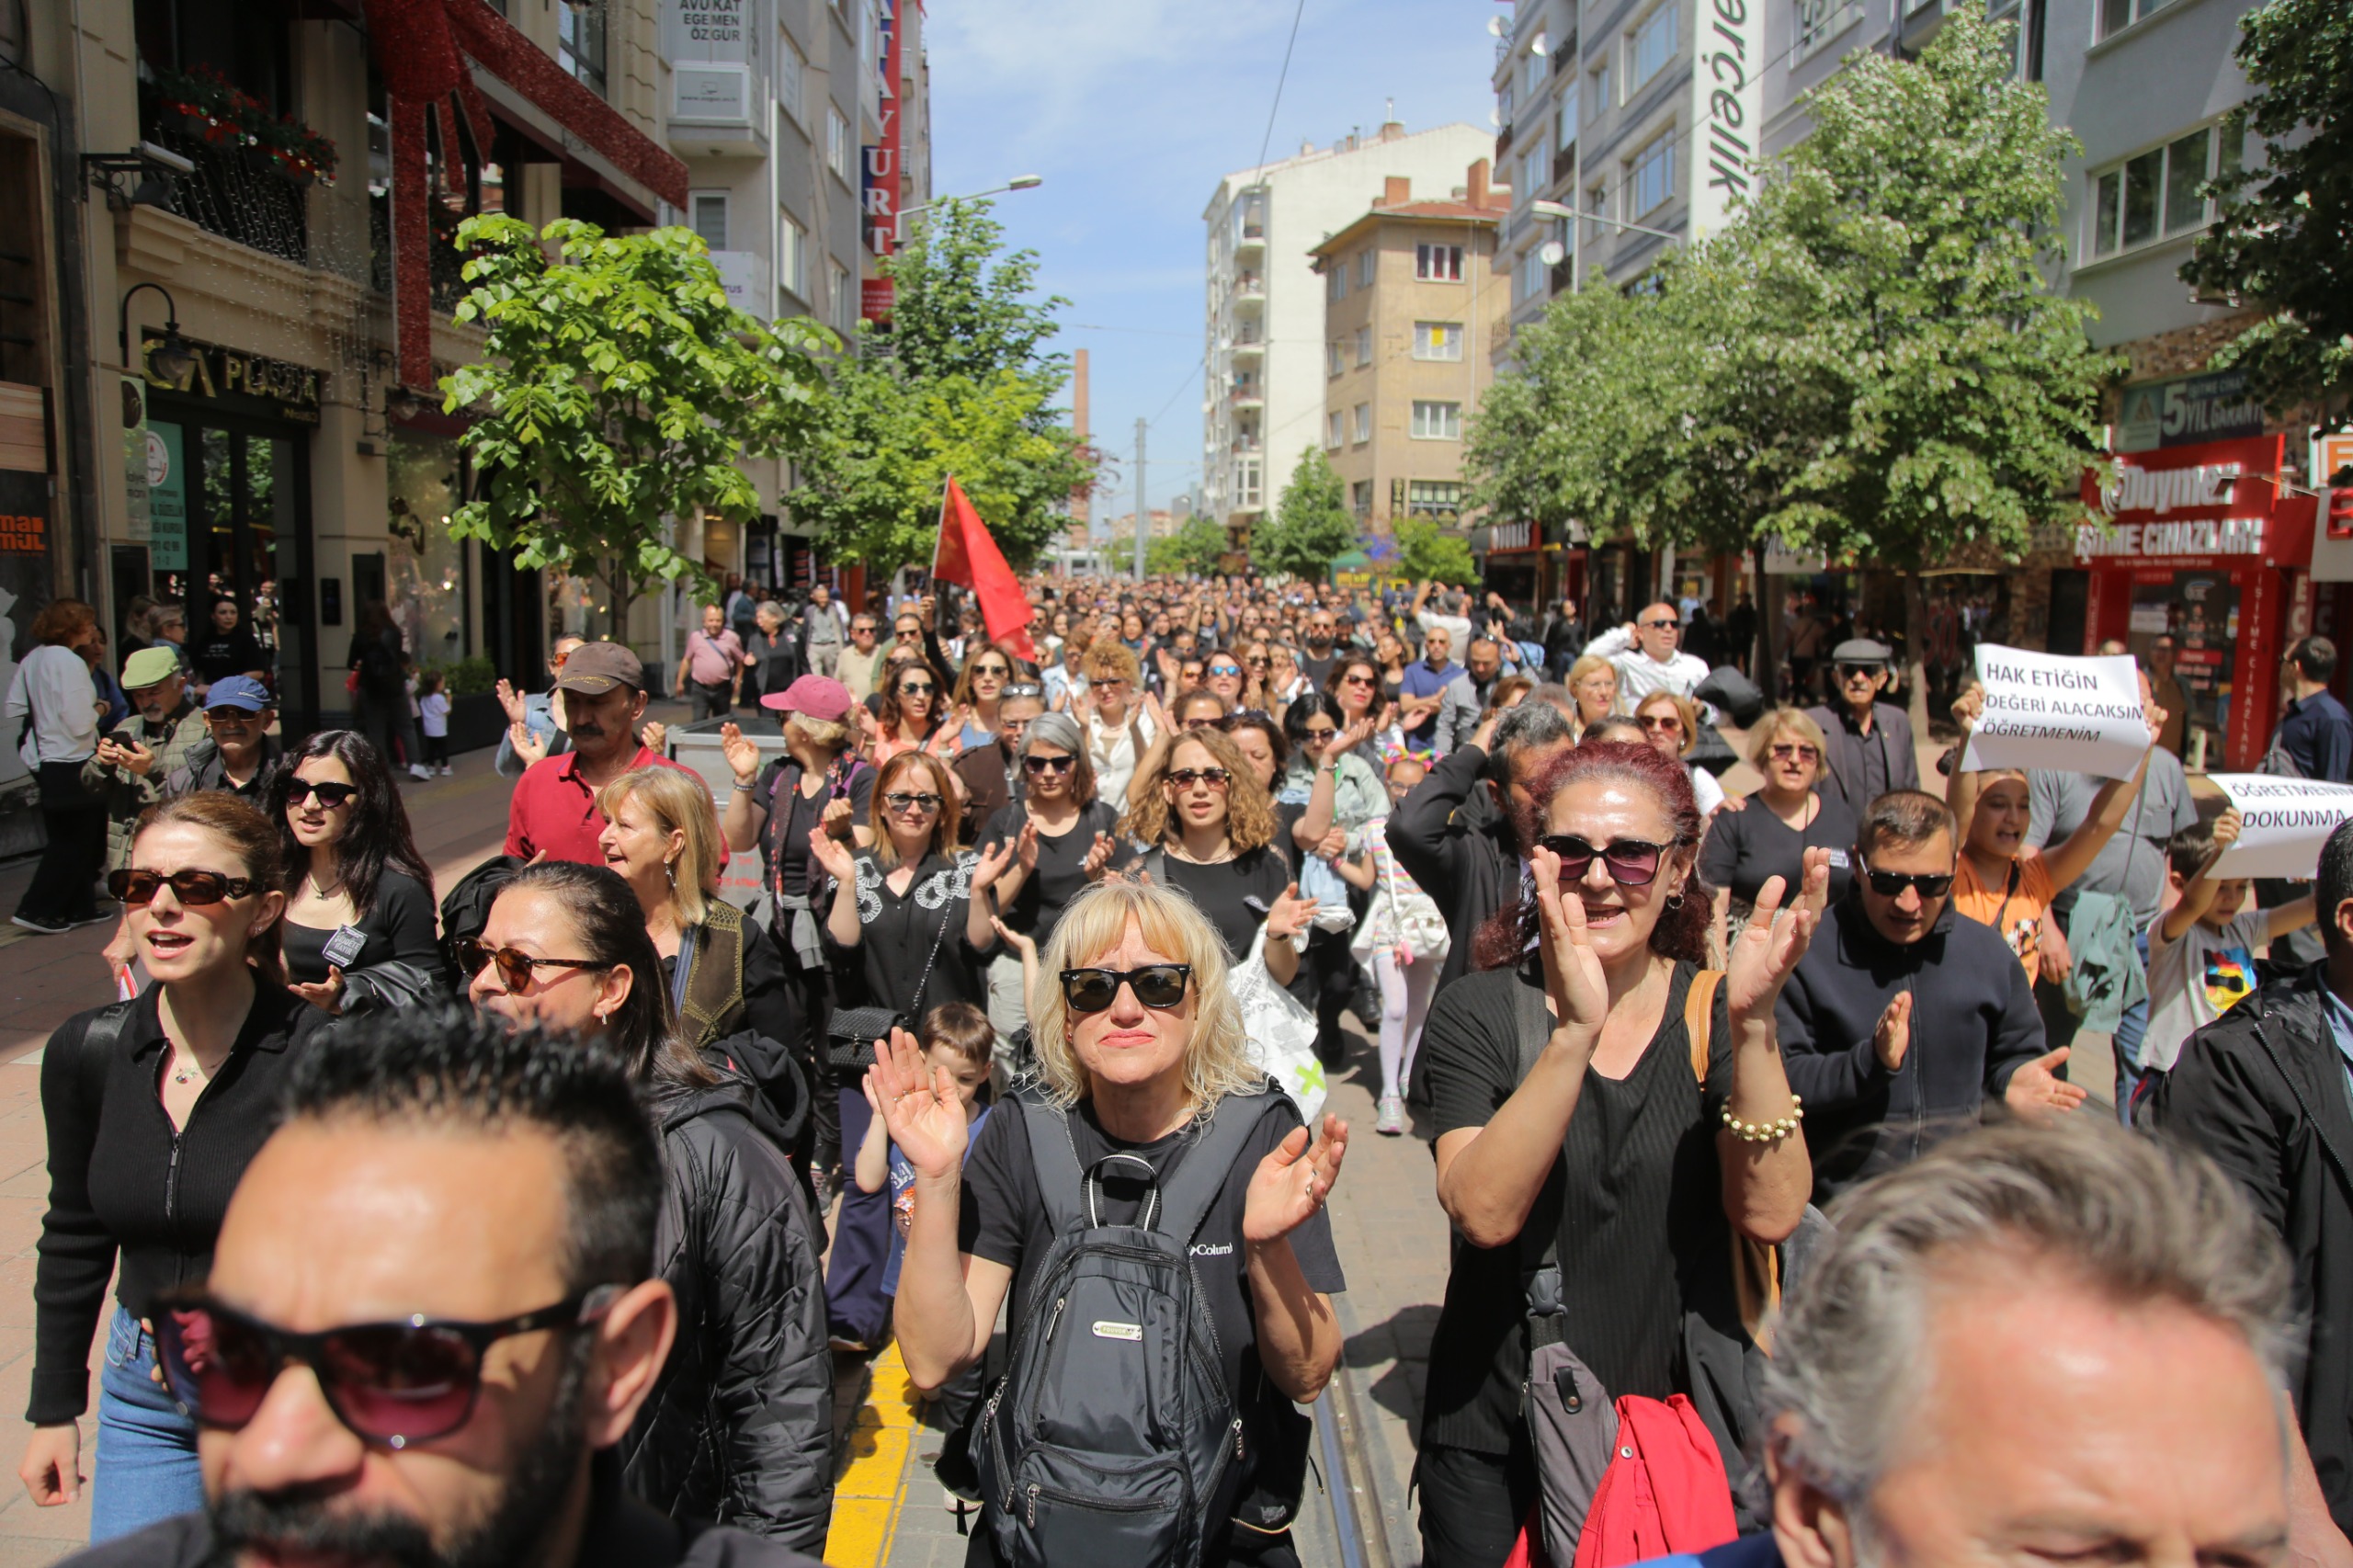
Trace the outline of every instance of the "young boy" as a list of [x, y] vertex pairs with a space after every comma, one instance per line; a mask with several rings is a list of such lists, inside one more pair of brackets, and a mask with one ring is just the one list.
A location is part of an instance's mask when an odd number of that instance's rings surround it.
[[[956, 1085], [969, 1120], [967, 1156], [976, 1142], [990, 1108], [978, 1103], [981, 1091], [989, 1083], [995, 1046], [995, 1032], [983, 1009], [968, 1002], [945, 1003], [929, 1010], [918, 1036], [926, 1068], [945, 1068]], [[856, 1154], [853, 1174], [860, 1191], [880, 1192], [887, 1182], [891, 1191], [893, 1228], [882, 1281], [883, 1295], [894, 1297], [906, 1233], [911, 1222], [915, 1172], [889, 1139], [879, 1108]]]
[[2214, 1020], [2257, 987], [2254, 956], [2271, 941], [2314, 921], [2316, 908], [2311, 896], [2269, 910], [2244, 909], [2250, 885], [2247, 878], [2218, 879], [2211, 873], [2222, 852], [2239, 837], [2243, 819], [2235, 808], [2226, 809], [2209, 830], [2186, 828], [2170, 841], [2168, 881], [2177, 900], [2151, 929], [2148, 976], [2152, 1001], [2149, 1026], [2141, 1051], [2141, 1072], [2169, 1071], [2190, 1033]]

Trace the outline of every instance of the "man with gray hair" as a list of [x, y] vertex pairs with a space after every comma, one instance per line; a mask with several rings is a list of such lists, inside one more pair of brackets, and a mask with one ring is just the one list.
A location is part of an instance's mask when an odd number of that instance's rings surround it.
[[1759, 1413], [1771, 1499], [1771, 1531], [1698, 1554], [1706, 1568], [1927, 1568], [2013, 1561], [2272, 1568], [2294, 1558], [2340, 1562], [2347, 1549], [2325, 1513], [2280, 1389], [2290, 1356], [2288, 1261], [2234, 1183], [2206, 1159], [2085, 1118], [2060, 1131], [2015, 1124], [1971, 1132], [1850, 1195], [1834, 1213], [1837, 1232], [1805, 1261], [1774, 1331]]

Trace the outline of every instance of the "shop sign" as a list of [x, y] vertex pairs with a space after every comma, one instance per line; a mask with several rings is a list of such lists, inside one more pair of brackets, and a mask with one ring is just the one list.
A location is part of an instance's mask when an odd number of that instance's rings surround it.
[[[861, 179], [862, 216], [868, 252], [879, 258], [894, 254], [901, 179], [901, 92], [902, 61], [898, 11], [899, 0], [876, 0], [880, 48], [878, 96], [879, 141], [863, 147]], [[862, 298], [862, 307], [871, 302]]]
[[127, 510], [124, 538], [127, 542], [144, 543], [149, 539], [149, 443], [152, 437], [148, 427], [145, 388], [140, 377], [121, 376], [119, 385], [123, 430], [123, 458]]
[[753, 120], [754, 76], [762, 74], [761, 28], [752, 0], [664, 0], [662, 17], [665, 51], [673, 65], [674, 99], [671, 118], [676, 121], [717, 125], [749, 125]]
[[1501, 522], [1489, 525], [1487, 553], [1508, 553], [1531, 551], [1540, 549], [1540, 532], [1537, 524], [1530, 519], [1513, 522]]
[[47, 528], [51, 503], [49, 476], [19, 470], [0, 470], [0, 555], [45, 554], [47, 548]]
[[142, 342], [142, 368], [147, 386], [210, 399], [234, 396], [260, 399], [277, 403], [281, 417], [314, 426], [320, 419], [322, 373], [310, 368], [221, 346], [183, 339], [195, 351], [177, 381], [165, 380], [154, 368], [153, 352], [165, 337], [151, 328]]
[[2245, 370], [2230, 369], [2127, 386], [2123, 391], [2122, 417], [2116, 430], [2115, 450], [2129, 452], [2263, 436], [2264, 419], [2261, 403], [2249, 394]]
[[1695, 52], [1688, 123], [1697, 130], [1699, 139], [1688, 231], [1694, 242], [1727, 226], [1735, 203], [1750, 198], [1756, 178], [1754, 163], [1762, 119], [1762, 82], [1768, 64], [1765, 55], [1765, 0], [1702, 0], [1698, 8]]
[[2196, 555], [2263, 555], [2266, 517], [2260, 517], [2126, 524], [2109, 529], [2090, 522], [2079, 527], [2076, 553], [2083, 560], [2106, 557], [2154, 558]]
[[2095, 471], [2086, 470], [2080, 494], [2088, 515], [2076, 530], [2075, 553], [2079, 561], [2153, 562], [2178, 558], [2247, 557], [2302, 566], [2309, 545], [2309, 509], [2284, 506], [2273, 482], [2280, 470], [2285, 440], [2276, 436], [2115, 455], [2115, 474], [2103, 484]]
[[150, 562], [155, 571], [186, 571], [188, 567], [187, 535], [188, 505], [183, 428], [174, 422], [155, 421], [150, 424], [148, 485], [150, 511]]

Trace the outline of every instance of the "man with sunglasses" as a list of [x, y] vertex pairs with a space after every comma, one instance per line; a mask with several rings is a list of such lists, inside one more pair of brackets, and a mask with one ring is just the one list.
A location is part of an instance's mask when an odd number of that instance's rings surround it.
[[1834, 905], [1777, 1003], [1779, 1037], [1791, 1087], [1803, 1100], [1817, 1203], [1824, 1201], [1873, 1175], [1912, 1162], [1945, 1135], [1983, 1119], [1989, 1102], [2001, 1101], [2014, 1113], [2038, 1119], [2072, 1108], [2084, 1093], [2054, 1075], [2066, 1051], [2049, 1051], [2027, 973], [2006, 943], [1991, 926], [1958, 915], [1950, 902], [1960, 843], [1954, 815], [1944, 801], [1922, 790], [1897, 790], [1872, 801], [1859, 821], [1853, 888]]
[[94, 1548], [74, 1560], [82, 1568], [190, 1568], [300, 1562], [531, 1568], [805, 1568], [812, 1559], [743, 1532], [665, 1518], [627, 1495], [614, 1451], [654, 1388], [680, 1325], [670, 1285], [649, 1275], [663, 1191], [661, 1154], [621, 1062], [567, 1038], [521, 1033], [475, 1016], [394, 1014], [369, 1019], [299, 1062], [290, 1077], [283, 1122], [256, 1155], [228, 1204], [207, 1281], [164, 1300], [154, 1316], [166, 1389], [196, 1417], [207, 1507]]
[[[1602, 632], [1587, 644], [1584, 653], [1608, 659], [1619, 673], [1620, 704], [1625, 711], [1635, 712], [1643, 699], [1662, 689], [1688, 699], [1710, 673], [1706, 661], [1680, 650], [1683, 622], [1675, 604], [1662, 601], [1643, 608], [1634, 622]], [[1701, 717], [1709, 724], [1717, 722], [1713, 708], [1701, 703]]]
[[875, 692], [885, 654], [880, 643], [880, 623], [874, 613], [862, 611], [850, 618], [847, 647], [837, 656], [835, 676], [850, 692], [854, 701], [862, 702]]
[[274, 701], [262, 683], [236, 675], [212, 684], [202, 710], [208, 736], [189, 749], [185, 763], [166, 779], [164, 793], [169, 798], [197, 790], [225, 790], [258, 804], [268, 772], [281, 755], [280, 743], [267, 732], [277, 717]]
[[1920, 782], [1914, 732], [1903, 707], [1876, 700], [1888, 683], [1892, 649], [1868, 638], [1838, 642], [1833, 653], [1834, 677], [1839, 700], [1807, 710], [1828, 742], [1828, 776], [1822, 788], [1859, 815], [1867, 804], [1893, 790], [1917, 790]]
[[1041, 687], [1036, 682], [1021, 681], [1007, 685], [999, 697], [995, 745], [969, 747], [956, 760], [951, 770], [965, 785], [961, 842], [979, 843], [978, 831], [995, 812], [1007, 805], [1020, 788], [1018, 755], [1029, 723], [1045, 711]]
[[[494, 760], [494, 769], [500, 777], [517, 778], [540, 756], [556, 756], [570, 749], [560, 695], [552, 686], [547, 693], [521, 694], [502, 677], [494, 690], [510, 723], [502, 735]], [[547, 664], [551, 677], [560, 677], [570, 654], [585, 643], [581, 636], [567, 634], [554, 639]]]
[[678, 766], [643, 744], [637, 734], [646, 704], [645, 670], [637, 656], [622, 644], [603, 642], [584, 644], [568, 656], [555, 686], [564, 698], [571, 750], [531, 764], [518, 781], [512, 797], [505, 853], [527, 860], [537, 857], [599, 865], [606, 859], [598, 841], [607, 821], [596, 803], [597, 791], [625, 772], [642, 766]]

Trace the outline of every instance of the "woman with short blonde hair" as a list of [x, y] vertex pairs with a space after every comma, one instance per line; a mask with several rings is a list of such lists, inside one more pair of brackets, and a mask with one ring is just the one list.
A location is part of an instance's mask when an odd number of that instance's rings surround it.
[[1573, 727], [1582, 738], [1584, 728], [1616, 711], [1620, 687], [1617, 669], [1607, 658], [1591, 653], [1579, 657], [1571, 667], [1564, 684], [1576, 700], [1576, 714]]
[[[1641, 699], [1632, 713], [1647, 742], [1663, 755], [1680, 762], [1697, 746], [1700, 722], [1696, 706], [1688, 699], [1669, 690], [1659, 690]], [[1704, 822], [1724, 803], [1725, 792], [1713, 775], [1695, 765], [1687, 765], [1694, 794]]]
[[[967, 1116], [947, 1071], [926, 1069], [913, 1036], [897, 1030], [867, 1079], [866, 1096], [915, 1174], [894, 1324], [910, 1375], [919, 1387], [936, 1388], [986, 1350], [1009, 1291], [1017, 1362], [1054, 1349], [1028, 1336], [1056, 1330], [1031, 1309], [1039, 1266], [1056, 1241], [1055, 1215], [1091, 1200], [1100, 1224], [1150, 1224], [1157, 1202], [1210, 1161], [1219, 1183], [1186, 1247], [1211, 1324], [1234, 1432], [1252, 1434], [1227, 1487], [1201, 1499], [1200, 1564], [1295, 1560], [1280, 1528], [1235, 1528], [1242, 1498], [1257, 1518], [1287, 1518], [1303, 1472], [1305, 1431], [1289, 1407], [1315, 1398], [1336, 1366], [1342, 1341], [1330, 1298], [1346, 1288], [1323, 1210], [1347, 1149], [1347, 1124], [1327, 1115], [1314, 1135], [1250, 1059], [1222, 938], [1189, 899], [1167, 887], [1114, 880], [1079, 894], [1048, 942], [1030, 1001], [1045, 1093], [1006, 1101], [986, 1120], [966, 1161]], [[1027, 1487], [1020, 1521], [1003, 1512], [1016, 1478], [992, 1473], [1006, 1436], [992, 1424], [1015, 1413], [985, 1414], [972, 1449], [984, 1471], [979, 1540], [989, 1548], [1018, 1524], [1057, 1540], [1100, 1528], [1099, 1499], [1079, 1493]], [[1138, 1325], [1111, 1324], [1155, 1366], [1183, 1355], [1184, 1326], [1149, 1319]], [[1041, 1175], [1074, 1158], [1069, 1190], [1049, 1190]], [[1087, 1334], [1077, 1311], [1063, 1333]]]
[[1767, 881], [1777, 876], [1794, 887], [1802, 877], [1803, 852], [1819, 846], [1829, 859], [1829, 896], [1834, 902], [1846, 896], [1854, 872], [1849, 859], [1858, 836], [1858, 823], [1839, 794], [1817, 788], [1827, 774], [1827, 743], [1817, 722], [1799, 708], [1784, 705], [1762, 716], [1751, 733], [1747, 758], [1762, 777], [1764, 784], [1733, 809], [1719, 812], [1710, 826], [1699, 861], [1700, 873], [1712, 892], [1715, 950], [1722, 951], [1735, 916], [1743, 921]]

